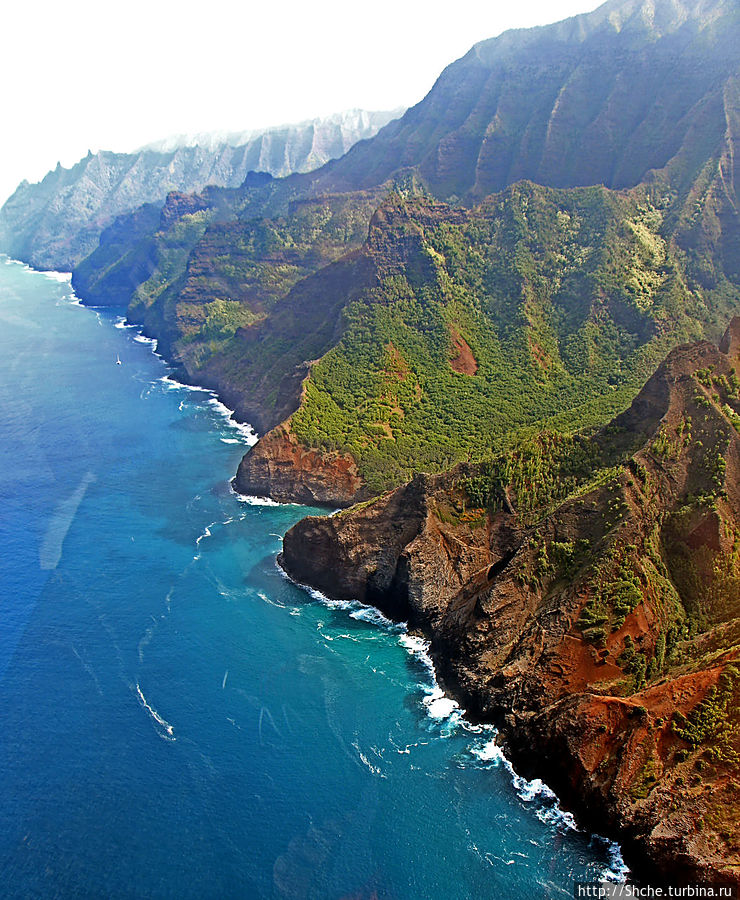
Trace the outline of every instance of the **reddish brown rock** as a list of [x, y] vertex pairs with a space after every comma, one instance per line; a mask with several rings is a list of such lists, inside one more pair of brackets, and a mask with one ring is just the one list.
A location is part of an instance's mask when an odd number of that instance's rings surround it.
[[367, 498], [368, 494], [353, 458], [337, 452], [321, 452], [301, 446], [292, 433], [289, 422], [275, 428], [262, 438], [241, 461], [234, 482], [235, 489], [241, 494], [268, 497], [278, 501], [337, 507], [343, 507]]
[[206, 195], [195, 193], [184, 193], [180, 191], [171, 191], [168, 195], [161, 211], [160, 220], [160, 228], [166, 228], [185, 215], [190, 215], [208, 209], [208, 201]]
[[471, 376], [476, 374], [478, 369], [478, 364], [469, 345], [454, 327], [450, 327], [450, 334], [453, 346], [454, 354], [450, 361], [450, 364], [453, 370], [459, 373]]
[[[544, 778], [589, 828], [618, 837], [635, 872], [653, 880], [740, 880], [740, 765], [740, 664], [740, 436], [735, 424], [740, 405], [733, 360], [706, 341], [678, 348], [664, 362], [628, 410], [593, 438], [606, 466], [619, 461], [610, 478], [576, 491], [556, 508], [525, 520], [515, 512], [521, 502], [511, 484], [504, 491], [499, 511], [469, 510], [465, 484], [476, 468], [462, 467], [440, 476], [423, 476], [369, 503], [328, 518], [307, 518], [286, 533], [281, 562], [291, 576], [337, 598], [359, 598], [427, 635], [440, 679], [472, 717], [497, 724], [502, 740], [525, 775]], [[713, 709], [691, 744], [681, 723], [696, 716], [704, 703]], [[632, 600], [617, 615], [614, 598], [619, 592]]]

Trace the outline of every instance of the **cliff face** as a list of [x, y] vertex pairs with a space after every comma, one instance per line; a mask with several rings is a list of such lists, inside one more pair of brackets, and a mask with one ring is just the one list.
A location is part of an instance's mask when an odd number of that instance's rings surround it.
[[444, 71], [428, 95], [398, 120], [391, 113], [350, 114], [250, 135], [230, 135], [222, 142], [200, 138], [202, 145], [172, 147], [163, 142], [134, 154], [92, 153], [69, 170], [59, 167], [36, 186], [22, 183], [0, 212], [0, 250], [37, 266], [70, 269], [94, 250], [104, 226], [143, 203], [162, 203], [169, 190], [198, 191], [209, 184], [237, 189], [251, 169], [279, 176], [308, 172], [284, 190], [304, 197], [372, 188], [415, 170], [436, 197], [474, 202], [524, 178], [553, 187], [601, 184], [617, 189], [631, 187], [666, 172], [684, 198], [698, 178], [713, 180], [717, 173], [703, 169], [708, 161], [722, 159], [722, 178], [715, 182], [721, 200], [717, 216], [727, 215], [727, 202], [735, 202], [735, 158], [730, 149], [737, 133], [740, 26], [734, 0], [611, 0], [595, 11], [547, 27], [509, 32], [478, 44]]
[[104, 228], [117, 217], [148, 203], [162, 204], [170, 191], [198, 192], [208, 185], [238, 187], [250, 171], [265, 172], [277, 177], [312, 170], [345, 153], [355, 142], [371, 137], [396, 114], [355, 110], [346, 113], [269, 130], [219, 136], [200, 135], [190, 139], [183, 135], [180, 145], [163, 142], [133, 153], [92, 152], [69, 169], [59, 166], [36, 185], [23, 182], [0, 210], [0, 251], [40, 268], [69, 271], [94, 250]]
[[[213, 388], [264, 436], [242, 461], [234, 485], [244, 493], [336, 506], [365, 503], [331, 518], [304, 520], [285, 536], [283, 563], [292, 576], [338, 598], [358, 597], [428, 633], [440, 674], [473, 716], [496, 722], [522, 768], [545, 776], [593, 827], [621, 836], [635, 864], [680, 877], [738, 874], [739, 553], [738, 321], [718, 348], [697, 338], [717, 336], [740, 303], [740, 222], [737, 196], [740, 120], [740, 21], [735, 0], [610, 0], [596, 12], [545, 28], [509, 33], [478, 45], [446, 70], [424, 100], [373, 138], [316, 172], [280, 179], [250, 173], [239, 186], [170, 192], [165, 201], [127, 212], [106, 226], [95, 249], [74, 271], [73, 286], [88, 302], [127, 304], [130, 319], [144, 326], [186, 378]], [[676, 352], [647, 380], [671, 346], [691, 341]]]
[[[291, 199], [372, 188], [416, 174], [436, 197], [476, 201], [522, 179], [557, 187], [598, 184], [620, 189], [656, 179], [666, 194], [673, 193], [686, 248], [700, 247], [702, 255], [718, 242], [734, 256], [731, 220], [737, 215], [735, 142], [738, 131], [738, 95], [740, 26], [732, 0], [692, 2], [673, 0], [611, 0], [594, 12], [543, 28], [509, 32], [478, 45], [444, 71], [428, 95], [402, 117], [389, 123], [372, 139], [358, 143], [345, 156], [312, 173], [287, 179], [267, 198], [263, 192], [247, 189], [210, 197], [214, 206], [228, 206], [228, 217], [249, 218], [284, 213]], [[697, 203], [711, 208], [713, 237], [697, 212]], [[28, 201], [18, 196], [18, 221]]]
[[[738, 291], [716, 264], [712, 289], [698, 286], [697, 273], [669, 230], [672, 209], [654, 187], [618, 194], [603, 188], [555, 190], [522, 182], [468, 210], [420, 196], [395, 194], [385, 200], [371, 218], [366, 242], [349, 256], [297, 283], [263, 320], [240, 329], [222, 351], [211, 355], [201, 371], [212, 373], [217, 387], [229, 371], [229, 385], [242, 385], [260, 424], [270, 427], [289, 415], [292, 439], [311, 453], [339, 453], [352, 458], [365, 491], [375, 495], [411, 477], [415, 471], [443, 471], [459, 461], [480, 458], [507, 441], [515, 430], [550, 417], [564, 431], [604, 422], [629, 403], [670, 346], [713, 331], [716, 318], [728, 319], [738, 308]], [[251, 450], [240, 471], [246, 478], [252, 466], [263, 466], [281, 444], [270, 440]], [[289, 498], [288, 455], [281, 454], [280, 497]], [[349, 505], [360, 497], [354, 486], [344, 497], [334, 494], [332, 505]], [[185, 288], [180, 287], [176, 309], [186, 323]], [[293, 481], [301, 497], [307, 472], [302, 468]], [[262, 476], [251, 481], [269, 492], [269, 482]], [[277, 395], [263, 388], [280, 384]]]
[[307, 505], [344, 506], [367, 498], [368, 491], [359, 475], [355, 460], [350, 456], [336, 452], [322, 453], [301, 446], [292, 434], [289, 423], [274, 428], [259, 442], [255, 452], [248, 454], [242, 459], [233, 483], [237, 492], [249, 496], [269, 497], [280, 502], [294, 502]]
[[727, 117], [736, 114], [736, 91], [731, 82], [739, 74], [737, 49], [740, 33], [736, 4], [730, 0], [611, 0], [596, 10], [546, 27], [511, 31], [476, 45], [463, 57], [446, 68], [426, 98], [382, 131], [370, 144], [360, 145], [327, 169], [326, 177], [355, 187], [376, 183], [405, 168], [416, 167], [436, 196], [478, 199], [524, 178], [555, 187], [600, 184], [618, 189], [637, 185], [651, 173], [677, 162], [689, 177], [699, 159], [715, 155], [726, 139]]
[[[290, 575], [300, 583], [309, 584], [335, 599], [354, 599], [381, 608], [389, 616], [419, 626], [436, 619], [448, 608], [462, 608], [471, 585], [488, 582], [488, 573], [494, 559], [490, 545], [492, 533], [488, 527], [473, 530], [454, 526], [439, 517], [438, 499], [445, 497], [461, 479], [463, 470], [456, 470], [453, 474], [419, 475], [411, 482], [356, 509], [352, 508], [327, 518], [308, 517], [285, 535], [282, 563]], [[495, 542], [506, 544], [512, 535], [496, 534]], [[340, 565], [333, 566], [328, 563], [335, 555]]]
[[672, 352], [626, 412], [588, 440], [541, 434], [484, 467], [466, 465], [441, 476], [422, 476], [370, 503], [325, 519], [308, 518], [286, 533], [281, 561], [289, 575], [338, 599], [358, 598], [423, 631], [431, 640], [433, 656], [443, 681], [473, 716], [498, 724], [502, 739], [524, 771], [544, 777], [591, 826], [621, 837], [631, 864], [652, 877], [740, 879], [740, 835], [736, 811], [740, 788], [740, 519], [740, 319], [734, 319], [720, 349], [704, 341]]

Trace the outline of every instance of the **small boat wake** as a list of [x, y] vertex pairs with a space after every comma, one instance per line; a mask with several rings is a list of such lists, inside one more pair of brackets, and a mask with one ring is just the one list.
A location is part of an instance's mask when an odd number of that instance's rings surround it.
[[173, 726], [162, 717], [147, 701], [142, 691], [138, 682], [136, 684], [136, 691], [140, 702], [143, 707], [147, 711], [151, 718], [156, 724], [156, 733], [163, 739], [172, 742], [176, 740]]

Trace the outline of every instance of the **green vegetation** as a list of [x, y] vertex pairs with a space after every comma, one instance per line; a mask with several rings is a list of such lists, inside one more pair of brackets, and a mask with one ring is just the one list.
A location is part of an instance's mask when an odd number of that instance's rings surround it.
[[658, 779], [660, 772], [660, 765], [655, 756], [651, 755], [640, 770], [631, 787], [630, 794], [634, 800], [644, 799], [648, 796]]
[[209, 297], [235, 297], [255, 312], [267, 312], [300, 281], [362, 243], [366, 237], [368, 222], [377, 203], [377, 196], [369, 192], [345, 194], [292, 204], [289, 216], [213, 224], [200, 242], [180, 291], [180, 297], [200, 303], [208, 302]]
[[131, 302], [132, 308], [141, 307], [150, 307], [165, 290], [178, 280], [186, 264], [189, 254], [205, 233], [209, 221], [213, 216], [213, 212], [202, 210], [191, 214], [187, 214], [177, 218], [170, 229], [160, 233], [157, 248], [157, 267], [154, 273], [135, 290]]
[[709, 689], [704, 699], [693, 708], [687, 716], [675, 710], [671, 723], [672, 732], [695, 748], [707, 743], [706, 756], [715, 763], [727, 763], [738, 764], [740, 758], [734, 746], [740, 731], [740, 668], [731, 664], [726, 666], [719, 677], [717, 684]]
[[[216, 299], [203, 305], [199, 311], [203, 316], [201, 324], [182, 339], [182, 353], [189, 353], [189, 360], [196, 365], [219, 351], [234, 335], [239, 328], [252, 325], [260, 318], [243, 304], [232, 300]], [[193, 349], [186, 345], [195, 345]]]
[[[312, 369], [303, 404], [292, 420], [294, 433], [306, 446], [346, 451], [355, 457], [368, 484], [378, 492], [409, 478], [415, 470], [440, 470], [462, 460], [481, 460], [516, 442], [535, 424], [549, 423], [560, 434], [601, 423], [626, 406], [672, 341], [692, 335], [697, 323], [679, 311], [691, 302], [674, 260], [658, 231], [663, 215], [643, 197], [640, 203], [599, 188], [558, 191], [523, 183], [513, 187], [457, 221], [423, 198], [393, 196], [384, 204], [384, 223], [369, 237], [374, 257], [389, 270], [378, 286], [345, 306], [341, 340]], [[451, 368], [453, 327], [470, 347], [478, 367], [475, 375], [461, 374]], [[522, 508], [529, 504], [528, 494], [546, 480], [522, 476]], [[572, 487], [573, 477], [565, 476], [568, 485], [546, 488], [556, 499]], [[657, 322], [672, 322], [670, 334], [653, 335]], [[403, 257], [402, 268], [385, 262]], [[531, 507], [541, 506], [541, 497], [532, 496]], [[598, 299], [608, 295], [608, 307]]]
[[[271, 183], [196, 199], [208, 208], [166, 216], [154, 237], [141, 243], [134, 269], [146, 275], [134, 292], [130, 313], [158, 335], [192, 374], [239, 387], [263, 420], [276, 425], [294, 401], [281, 385], [311, 364], [301, 403], [292, 420], [293, 434], [306, 446], [352, 454], [369, 487], [378, 493], [410, 478], [417, 470], [440, 471], [462, 461], [489, 461], [542, 430], [565, 436], [601, 425], [627, 407], [656, 364], [676, 342], [695, 338], [738, 304], [737, 291], [720, 278], [702, 288], [687, 269], [689, 257], [670, 239], [678, 195], [660, 185], [621, 194], [599, 187], [559, 190], [521, 182], [465, 211], [432, 200], [417, 175], [410, 173], [388, 195], [387, 187], [295, 200], [288, 184]], [[510, 458], [517, 510], [528, 513], [563, 498], [582, 482], [578, 473], [561, 471], [559, 484], [549, 484], [547, 455], [560, 450], [553, 444]], [[711, 404], [710, 391], [728, 408], [727, 420], [737, 428], [737, 378], [716, 382], [708, 371], [698, 386], [701, 404]], [[653, 452], [665, 458], [696, 437], [688, 422], [683, 433], [658, 436]], [[565, 438], [577, 456], [587, 452], [586, 442]]]
[[472, 504], [497, 509], [503, 505], [505, 490], [524, 522], [530, 522], [574, 493], [579, 486], [587, 485], [590, 490], [602, 474], [603, 463], [598, 446], [582, 436], [563, 434], [545, 430], [535, 434], [519, 436], [513, 440], [511, 448], [490, 462], [481, 466], [480, 474], [467, 480], [466, 488]]
[[[643, 600], [643, 586], [640, 578], [634, 569], [634, 562], [630, 560], [622, 563], [618, 568], [614, 577], [599, 583], [582, 610], [577, 624], [586, 640], [603, 643], [607, 633], [607, 626], [610, 631], [618, 631], [624, 624], [626, 618]], [[624, 670], [634, 673], [633, 659], [634, 655], [631, 639], [628, 635], [622, 657]], [[642, 667], [642, 680], [643, 685], [647, 662]], [[598, 627], [600, 632], [597, 636], [593, 630]]]
[[678, 459], [683, 449], [691, 443], [691, 419], [683, 418], [675, 429], [662, 428], [658, 434], [651, 447], [652, 452], [662, 459]]

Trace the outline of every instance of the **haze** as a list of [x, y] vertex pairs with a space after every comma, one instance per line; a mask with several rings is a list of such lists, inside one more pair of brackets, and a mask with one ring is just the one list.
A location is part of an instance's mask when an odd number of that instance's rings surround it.
[[521, 0], [517, 4], [460, 0], [453, 4], [431, 0], [377, 0], [371, 5], [349, 5], [333, 0], [311, 4], [291, 1], [273, 5], [214, 0], [208, 3], [133, 0], [115, 8], [84, 0], [59, 3], [31, 1], [5, 8], [0, 71], [3, 88], [5, 139], [0, 150], [0, 202], [4, 201], [22, 179], [37, 181], [58, 162], [69, 166], [91, 149], [129, 150], [173, 133], [247, 129], [294, 122], [351, 108], [388, 109], [413, 105], [425, 95], [442, 69], [477, 42], [511, 28], [544, 24], [596, 8], [596, 0]]

